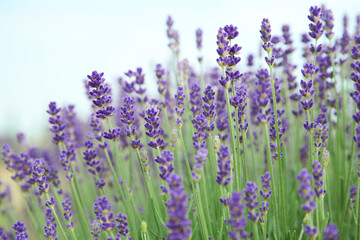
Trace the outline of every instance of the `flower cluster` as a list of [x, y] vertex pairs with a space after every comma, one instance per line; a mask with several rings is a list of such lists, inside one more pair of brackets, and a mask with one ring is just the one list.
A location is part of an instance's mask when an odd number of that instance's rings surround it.
[[204, 95], [202, 98], [203, 102], [204, 102], [202, 106], [203, 112], [202, 111], [203, 114], [208, 120], [209, 125], [208, 125], [206, 129], [208, 132], [212, 132], [213, 131], [215, 126], [214, 125], [212, 122], [215, 116], [215, 103], [214, 105], [215, 99], [215, 92], [212, 88], [211, 86], [207, 86], [204, 91]]
[[29, 239], [28, 235], [26, 231], [27, 229], [24, 224], [25, 223], [23, 223], [19, 221], [17, 221], [12, 227], [16, 232], [16, 240], [27, 240]]
[[68, 199], [70, 198], [66, 198], [62, 203], [63, 210], [64, 214], [63, 212], [64, 217], [67, 222], [66, 228], [73, 229], [74, 227], [74, 223], [73, 225], [72, 219], [73, 215], [71, 209], [72, 211], [72, 202]]
[[248, 233], [245, 230], [247, 223], [245, 216], [244, 218], [245, 207], [243, 203], [241, 203], [242, 197], [242, 193], [240, 192], [233, 192], [231, 197], [228, 201], [230, 216], [231, 214], [231, 219], [228, 220], [228, 222], [232, 228], [233, 231], [229, 231], [228, 234], [231, 239], [235, 240], [243, 238], [244, 239], [248, 237]]
[[324, 189], [323, 188], [324, 183], [323, 182], [323, 174], [322, 167], [319, 161], [315, 161], [312, 165], [313, 171], [314, 172], [312, 172], [315, 183], [315, 193], [318, 198], [324, 198], [322, 197], [326, 194], [326, 190]]
[[128, 137], [132, 137], [131, 145], [133, 149], [137, 149], [141, 147], [141, 144], [139, 139], [137, 139], [136, 131], [137, 129], [135, 114], [134, 105], [134, 99], [130, 97], [124, 97], [123, 99], [124, 105], [120, 107], [120, 121], [126, 125], [124, 129], [126, 134]]
[[338, 229], [336, 225], [332, 223], [329, 223], [325, 229], [324, 230], [323, 234], [324, 240], [337, 240], [339, 237], [339, 233]]
[[147, 131], [147, 132], [144, 133], [150, 138], [155, 140], [153, 141], [149, 141], [148, 145], [153, 148], [158, 149], [156, 148], [164, 149], [167, 145], [167, 144], [163, 139], [161, 136], [163, 134], [163, 130], [160, 126], [160, 116], [159, 118], [160, 111], [155, 104], [150, 106], [149, 105], [145, 113], [146, 115], [144, 118], [146, 122], [145, 127]]
[[48, 192], [49, 190], [49, 184], [47, 181], [47, 179], [45, 173], [45, 169], [43, 166], [43, 164], [40, 159], [36, 159], [34, 162], [32, 167], [33, 179], [38, 186], [38, 190], [36, 193], [36, 195], [42, 196], [43, 194]]
[[12, 149], [11, 149], [10, 145], [6, 144], [2, 146], [3, 151], [2, 152], [2, 159], [5, 165], [7, 170], [12, 174], [11, 178], [15, 181], [21, 184], [21, 187], [22, 191], [26, 192], [30, 189], [31, 185], [31, 184], [35, 183], [30, 176], [32, 173], [32, 164], [29, 157], [26, 153], [22, 153], [18, 155], [14, 154]]
[[96, 176], [96, 178], [95, 183], [97, 187], [101, 189], [106, 185], [105, 181], [101, 178], [101, 172], [102, 168], [100, 164], [100, 160], [96, 159], [97, 155], [97, 153], [95, 149], [94, 150], [94, 145], [92, 141], [90, 140], [86, 140], [88, 141], [85, 141], [84, 145], [86, 148], [86, 149], [83, 153], [83, 157], [86, 162], [86, 165], [89, 167], [88, 170], [92, 175]]
[[173, 28], [173, 23], [174, 25], [173, 19], [169, 15], [168, 18], [166, 22], [167, 28], [166, 33], [167, 31], [167, 36], [169, 40], [169, 44], [168, 45], [170, 48], [174, 53], [174, 54], [179, 55], [179, 35], [178, 31]]
[[216, 173], [218, 174], [216, 180], [216, 182], [220, 185], [227, 186], [230, 182], [231, 178], [230, 174], [231, 168], [230, 155], [229, 151], [228, 146], [220, 146], [218, 153], [217, 151], [218, 158], [218, 162], [217, 160], [219, 171]]
[[174, 170], [173, 162], [174, 160], [173, 154], [169, 151], [163, 151], [161, 154], [161, 156], [157, 156], [156, 160], [154, 161], [161, 165], [159, 167], [160, 172], [160, 176], [165, 182], [170, 175], [171, 175]]
[[254, 112], [251, 114], [256, 118], [253, 120], [255, 124], [267, 124], [270, 120], [270, 115], [271, 109], [267, 108], [271, 98], [271, 94], [270, 75], [267, 69], [261, 69], [255, 74], [257, 79], [255, 83], [257, 87], [255, 91], [254, 100], [253, 104], [254, 104], [253, 108]]
[[[167, 20], [167, 35], [172, 55], [172, 66], [166, 62], [152, 66], [153, 92], [146, 91], [144, 67], [127, 71], [119, 80], [116, 107], [113, 103], [112, 90], [102, 74], [95, 71], [86, 78], [86, 93], [92, 104], [92, 114], [83, 120], [76, 114], [74, 105], [59, 106], [51, 101], [47, 109], [51, 133], [49, 143], [39, 134], [42, 145], [35, 145], [21, 132], [15, 137], [13, 147], [2, 145], [2, 162], [9, 173], [0, 177], [11, 176], [15, 183], [0, 190], [0, 239], [93, 239], [97, 240], [164, 239], [174, 240], [187, 239], [273, 239], [293, 238], [297, 228], [299, 237], [331, 239], [357, 239], [359, 232], [346, 230], [357, 228], [360, 173], [360, 166], [353, 168], [354, 157], [360, 158], [360, 42], [360, 15], [357, 19], [355, 34], [350, 28], [348, 17], [344, 15], [342, 36], [334, 34], [334, 17], [331, 9], [310, 7], [310, 32], [302, 35], [303, 59], [295, 58], [296, 42], [288, 24], [282, 25], [280, 35], [273, 35], [269, 19], [264, 18], [261, 23], [260, 35], [261, 39], [260, 58], [265, 57], [267, 69], [263, 69], [256, 60], [256, 54], [248, 52], [246, 64], [239, 70], [241, 47], [236, 43], [239, 32], [237, 27], [229, 25], [219, 28], [217, 35], [217, 68], [205, 69], [202, 52], [204, 36], [200, 27], [195, 33], [198, 62], [193, 65], [188, 59], [180, 58], [179, 35], [170, 16]], [[18, 219], [28, 219], [28, 229], [22, 222], [15, 222], [12, 234], [9, 222], [14, 223], [13, 185], [20, 188], [22, 209]], [[333, 224], [333, 220], [340, 224], [343, 231]], [[349, 78], [355, 83], [352, 89], [348, 82]], [[304, 62], [300, 73], [297, 63]], [[347, 141], [351, 134], [354, 141]], [[353, 101], [348, 102], [349, 93]], [[69, 181], [59, 182], [66, 177]], [[327, 43], [321, 39], [323, 34]]]
[[140, 95], [143, 95], [147, 89], [142, 87], [144, 84], [145, 80], [145, 76], [143, 73], [142, 68], [137, 68], [136, 71], [129, 70], [129, 71], [124, 74], [130, 79], [130, 82], [125, 81], [125, 86], [124, 88], [125, 92], [130, 93], [134, 92]]
[[100, 224], [101, 229], [104, 231], [112, 231], [115, 226], [115, 223], [113, 218], [114, 216], [113, 212], [109, 211], [111, 210], [111, 206], [109, 202], [108, 201], [107, 197], [103, 196], [105, 197], [99, 197], [94, 203], [94, 207], [93, 207], [95, 215], [97, 220]]
[[97, 71], [93, 71], [92, 74], [87, 76], [89, 81], [88, 82], [88, 87], [92, 89], [88, 93], [91, 98], [93, 103], [98, 109], [96, 113], [96, 117], [101, 119], [105, 119], [110, 116], [114, 115], [115, 108], [109, 104], [113, 103], [112, 102], [111, 94], [111, 90], [109, 86], [105, 83], [105, 78], [103, 78], [104, 73], [98, 73]]
[[48, 239], [53, 239], [57, 240], [58, 239], [57, 235], [57, 231], [56, 230], [57, 226], [56, 221], [51, 209], [47, 209], [46, 212], [45, 216], [46, 218], [46, 223], [44, 227], [44, 236]]
[[265, 224], [267, 213], [269, 210], [268, 204], [269, 206], [269, 204], [267, 200], [269, 199], [272, 193], [272, 192], [270, 189], [270, 187], [271, 177], [269, 172], [266, 172], [265, 174], [261, 176], [262, 186], [262, 190], [260, 190], [260, 194], [264, 199], [265, 200], [261, 202], [261, 206], [259, 206], [260, 216], [259, 221], [262, 225]]
[[190, 100], [191, 110], [193, 114], [193, 117], [197, 116], [200, 112], [201, 108], [201, 98], [200, 85], [196, 83], [193, 83], [190, 88]]
[[182, 186], [182, 180], [180, 176], [175, 174], [171, 174], [167, 179], [167, 182], [169, 186], [170, 195], [170, 199], [165, 204], [168, 210], [169, 219], [165, 226], [170, 230], [168, 237], [169, 240], [184, 239], [189, 239], [191, 235], [191, 221], [187, 217], [188, 204], [187, 201], [187, 196], [184, 192], [184, 188]]
[[[195, 33], [196, 33], [196, 45], [199, 52], [201, 51], [202, 47], [203, 32], [202, 29], [198, 28]], [[203, 58], [201, 55], [198, 57], [198, 61], [201, 62], [202, 62]]]
[[306, 212], [306, 217], [304, 218], [303, 225], [305, 230], [304, 231], [308, 236], [315, 237], [318, 233], [318, 229], [315, 227], [311, 227], [311, 226], [308, 222], [308, 221], [307, 217], [311, 216], [311, 214], [315, 208], [317, 206], [316, 205], [313, 199], [315, 193], [312, 188], [311, 181], [312, 181], [312, 177], [308, 172], [306, 169], [302, 169], [298, 175], [297, 176], [297, 180], [299, 181], [300, 185], [298, 189], [299, 196], [306, 202], [300, 207]]
[[167, 83], [166, 79], [165, 70], [162, 66], [161, 64], [157, 64], [156, 67], [155, 72], [157, 80], [158, 88], [158, 92], [164, 97], [167, 92], [167, 87], [166, 83]]
[[50, 115], [49, 119], [49, 123], [53, 126], [50, 129], [51, 132], [54, 133], [53, 142], [56, 144], [63, 142], [66, 136], [65, 132], [66, 125], [63, 118], [62, 117], [59, 113], [61, 110], [61, 108], [57, 108], [57, 106], [56, 102], [50, 102], [48, 111], [46, 112]]
[[223, 87], [227, 89], [230, 85], [230, 81], [234, 81], [238, 80], [240, 75], [239, 71], [232, 72], [231, 69], [233, 68], [240, 62], [241, 58], [237, 56], [242, 48], [236, 44], [231, 46], [230, 42], [238, 36], [237, 27], [232, 25], [227, 25], [223, 28], [219, 28], [217, 38], [217, 45], [218, 47], [217, 52], [219, 56], [217, 62], [223, 69], [227, 70], [226, 78], [221, 78], [220, 83]]
[[175, 110], [178, 117], [176, 121], [178, 128], [180, 129], [183, 123], [183, 122], [181, 119], [181, 118], [185, 111], [185, 109], [184, 104], [185, 106], [184, 99], [185, 99], [184, 88], [178, 85], [177, 92], [175, 95], [175, 101], [176, 105]]
[[[116, 216], [116, 222], [118, 222], [117, 229], [118, 227], [119, 231], [116, 237], [116, 239], [121, 239], [122, 236], [126, 237], [129, 236], [130, 232], [127, 221], [127, 216], [121, 213], [118, 213]], [[131, 240], [131, 237], [130, 237], [127, 239]]]
[[246, 205], [248, 208], [249, 209], [248, 214], [248, 219], [254, 222], [255, 222], [258, 220], [259, 216], [259, 212], [256, 212], [254, 211], [258, 205], [259, 202], [257, 200], [257, 195], [256, 193], [258, 189], [255, 182], [247, 182], [244, 191], [245, 195], [244, 200], [246, 201]]
[[310, 11], [310, 15], [308, 15], [308, 19], [312, 22], [309, 25], [310, 30], [309, 34], [312, 38], [317, 40], [322, 36], [323, 32], [323, 23], [320, 21], [322, 17], [321, 10], [322, 9], [316, 6], [312, 6], [309, 10]]

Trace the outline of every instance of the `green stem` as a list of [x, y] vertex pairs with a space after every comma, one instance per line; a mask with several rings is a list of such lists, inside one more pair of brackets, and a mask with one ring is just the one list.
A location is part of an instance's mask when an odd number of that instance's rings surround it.
[[234, 165], [235, 184], [235, 188], [236, 190], [240, 190], [240, 177], [239, 166], [238, 168], [239, 163], [236, 157], [236, 151], [235, 142], [234, 129], [233, 124], [231, 111], [229, 98], [229, 94], [228, 89], [225, 88], [226, 102], [227, 110], [228, 114], [228, 118], [230, 129], [232, 146], [232, 150]]
[[144, 169], [141, 160], [140, 154], [138, 149], [136, 149], [137, 156], [139, 165], [140, 165], [142, 175], [146, 188], [149, 199], [150, 199], [156, 224], [158, 229], [158, 233], [160, 234], [160, 238], [162, 238], [162, 232], [160, 226], [160, 222], [159, 218], [161, 217], [155, 212], [159, 212], [156, 205], [155, 204], [154, 198], [149, 188], [149, 181], [151, 185], [151, 180], [149, 175], [149, 179], [146, 179]]
[[[245, 166], [245, 156], [244, 154], [240, 155], [241, 154], [240, 143], [240, 137], [238, 137], [236, 142], [237, 144], [237, 149], [236, 154], [237, 152], [237, 158], [239, 161], [234, 163], [234, 169], [237, 169], [237, 172], [240, 173], [242, 168], [244, 179], [246, 183], [247, 179], [247, 174]], [[237, 108], [235, 108], [235, 130], [238, 135], [239, 136], [240, 136], [239, 121], [238, 119]], [[241, 165], [243, 166], [240, 166], [240, 161], [241, 159]], [[245, 150], [244, 148], [244, 152], [245, 154]], [[244, 187], [244, 183], [242, 187]]]
[[201, 180], [200, 178], [201, 184], [201, 188], [202, 186], [203, 191], [200, 190], [200, 188], [198, 188], [201, 196], [201, 192], [202, 192], [204, 196], [205, 213], [207, 220], [208, 218], [207, 224], [208, 222], [208, 227], [210, 236], [213, 236], [211, 225], [211, 220], [210, 216], [209, 207], [206, 206], [210, 206], [209, 203], [207, 194], [208, 190], [206, 184], [206, 180], [204, 172], [202, 172], [201, 175]]
[[71, 231], [72, 237], [76, 240], [78, 240], [74, 231], [74, 229], [69, 230]]
[[[122, 179], [123, 186], [125, 195], [125, 199], [124, 200], [128, 203], [127, 206], [129, 208], [128, 212], [129, 216], [130, 228], [131, 228], [135, 238], [137, 238], [137, 237], [139, 233], [137, 230], [137, 226], [135, 223], [135, 218], [133, 206], [133, 200], [129, 193], [128, 187], [127, 184], [127, 180], [126, 175], [124, 171], [124, 167], [122, 166], [122, 162], [120, 158], [120, 155], [119, 150], [116, 145], [116, 141], [113, 141], [113, 143], [115, 151], [115, 159], [119, 160], [118, 161], [120, 172]], [[112, 167], [113, 174], [115, 174], [115, 178], [117, 176], [115, 171]], [[120, 181], [116, 178], [116, 182]], [[121, 191], [120, 188], [119, 191]]]
[[[283, 175], [283, 171], [284, 171], [282, 162], [286, 159], [282, 159], [281, 156], [280, 142], [279, 133], [278, 116], [277, 107], [276, 96], [274, 78], [273, 70], [273, 66], [269, 64], [271, 78], [270, 80], [271, 82], [272, 96], [274, 112], [275, 121], [276, 139], [277, 151], [278, 157], [279, 165], [280, 193], [281, 211], [282, 215], [283, 233], [285, 234], [287, 231], [287, 224], [285, 210], [284, 190]], [[269, 59], [271, 58], [270, 53], [269, 51], [268, 55]]]
[[[349, 198], [349, 194], [351, 175], [352, 175], [354, 152], [355, 148], [354, 147], [355, 145], [353, 140], [352, 143], [350, 151], [350, 162], [348, 167], [347, 178], [346, 186], [345, 191], [345, 202], [343, 210], [344, 215], [342, 218], [340, 228], [340, 232], [342, 232], [343, 225], [345, 220], [346, 212], [347, 202]], [[352, 135], [356, 134], [355, 133], [355, 125], [356, 127], [355, 121], [353, 121], [352, 130], [353, 128]]]
[[[73, 183], [71, 180], [70, 185], [72, 193], [72, 194], [75, 198], [75, 200], [77, 208], [76, 208], [79, 215], [79, 220], [81, 224], [80, 223], [83, 232], [86, 237], [89, 232], [90, 234], [90, 227], [87, 221], [88, 221], [86, 216], [82, 205], [80, 201], [80, 199]], [[82, 223], [85, 223], [86, 227], [89, 231], [87, 232], [84, 228], [84, 224]]]
[[31, 211], [27, 201], [26, 200], [24, 195], [18, 182], [16, 182], [17, 185], [21, 196], [25, 205], [26, 210], [30, 218], [31, 222], [33, 226], [34, 231], [35, 231], [38, 238], [39, 239], [41, 239], [41, 236], [39, 234], [39, 224], [36, 220], [32, 212]]
[[316, 205], [317, 207], [315, 208], [316, 212], [316, 221], [318, 228], [320, 231], [321, 232], [320, 224], [320, 220], [319, 207], [320, 209], [319, 199], [317, 196], [315, 200], [316, 201]]
[[[58, 217], [54, 208], [54, 206], [50, 207], [50, 208], [52, 211], [58, 225], [60, 229], [62, 234], [66, 240], [68, 240], [68, 239], [63, 228], [61, 223]], [[46, 192], [46, 197], [49, 202], [50, 199], [48, 192], [47, 194]]]
[[360, 235], [360, 209], [359, 205], [360, 205], [359, 203], [360, 197], [359, 198], [360, 192], [360, 178], [358, 178], [357, 187], [357, 191], [358, 195], [357, 193], [356, 206], [357, 222], [358, 223], [357, 226], [358, 226], [357, 231], [357, 235], [356, 239], [359, 239]]
[[[244, 161], [245, 173], [248, 172], [250, 176], [250, 179], [252, 179], [252, 176], [249, 164], [249, 161], [247, 149], [248, 149], [247, 142], [247, 136], [246, 131], [242, 131], [243, 148], [244, 154]], [[249, 180], [246, 173], [245, 177], [246, 183]], [[244, 125], [244, 120], [242, 117], [241, 122], [241, 124]], [[240, 170], [239, 171], [240, 173]]]
[[277, 198], [275, 186], [275, 180], [273, 172], [273, 168], [271, 154], [270, 145], [270, 141], [269, 132], [267, 124], [264, 124], [265, 129], [266, 141], [267, 160], [272, 182], [271, 187], [272, 193], [273, 195], [272, 200], [274, 207], [276, 231], [279, 240], [280, 239], [281, 239], [280, 229], [279, 220], [279, 215], [277, 203]]
[[180, 140], [181, 140], [183, 148], [186, 164], [187, 169], [191, 184], [193, 193], [195, 197], [196, 205], [199, 211], [198, 217], [199, 217], [203, 239], [207, 239], [209, 237], [208, 232], [203, 214], [202, 210], [201, 209], [201, 202], [199, 202], [199, 197], [196, 190], [193, 178], [192, 177], [191, 170], [189, 162], [187, 155], [187, 152], [181, 129], [179, 129]]
[[331, 194], [330, 190], [331, 192], [329, 185], [328, 175], [326, 169], [324, 169], [324, 177], [326, 181], [325, 180], [326, 187], [325, 185], [326, 189], [326, 192], [327, 190], [326, 196], [328, 204], [329, 216], [329, 221], [332, 221], [332, 211], [331, 198]]
[[302, 226], [301, 231], [302, 232], [300, 232], [298, 240], [301, 240], [304, 232], [304, 228]]

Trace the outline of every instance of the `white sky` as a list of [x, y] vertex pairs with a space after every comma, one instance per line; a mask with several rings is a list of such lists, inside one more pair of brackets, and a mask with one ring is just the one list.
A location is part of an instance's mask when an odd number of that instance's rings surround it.
[[[60, 105], [74, 103], [80, 116], [86, 117], [90, 112], [90, 105], [84, 93], [83, 80], [92, 70], [104, 71], [106, 79], [114, 85], [117, 78], [126, 71], [140, 66], [144, 68], [148, 85], [155, 82], [153, 68], [158, 63], [166, 64], [170, 58], [165, 31], [165, 22], [168, 15], [172, 15], [175, 23], [174, 27], [180, 31], [181, 56], [196, 64], [197, 51], [195, 44], [195, 30], [200, 26], [204, 32], [203, 49], [206, 66], [211, 67], [216, 65], [216, 35], [218, 28], [228, 24], [236, 25], [239, 29], [238, 43], [243, 47], [243, 60], [249, 52], [258, 53], [259, 31], [262, 18], [266, 17], [270, 19], [274, 34], [280, 33], [282, 23], [290, 24], [295, 40], [299, 40], [299, 34], [308, 30], [308, 8], [312, 5], [321, 5], [322, 1], [302, 1], [280, 0], [264, 1], [256, 0], [252, 1], [234, 0], [222, 1], [218, 0], [192, 1], [187, 0], [175, 1], [168, 0], [156, 1], [147, 0], [139, 1], [131, 1], [50, 0], [38, 1], [0, 0], [0, 138], [22, 131], [31, 136], [39, 136], [46, 131], [48, 117], [45, 111], [49, 102], [55, 99]], [[335, 19], [335, 33], [340, 35], [343, 14], [348, 13], [350, 17], [350, 29], [353, 30], [355, 15], [360, 12], [358, 1], [354, 0], [342, 1], [332, 0], [326, 2], [326, 6], [334, 11]]]

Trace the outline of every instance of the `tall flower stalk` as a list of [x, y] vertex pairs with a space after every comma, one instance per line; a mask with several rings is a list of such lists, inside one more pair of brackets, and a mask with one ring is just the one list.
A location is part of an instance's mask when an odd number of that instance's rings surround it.
[[[275, 55], [272, 55], [273, 45], [270, 40], [271, 40], [271, 28], [270, 23], [268, 19], [263, 19], [260, 32], [261, 34], [261, 38], [263, 42], [262, 48], [266, 51], [268, 56], [264, 58], [270, 70], [270, 79], [272, 98], [273, 111], [275, 124], [276, 138], [276, 142], [277, 154], [279, 162], [279, 182], [280, 186], [279, 190], [280, 194], [280, 201], [281, 205], [280, 209], [282, 217], [282, 223], [284, 227], [284, 233], [286, 233], [287, 225], [285, 210], [284, 189], [283, 179], [284, 171], [283, 167], [284, 165], [283, 161], [286, 161], [282, 157], [279, 133], [279, 114], [277, 104], [274, 76], [273, 70], [275, 61]], [[272, 161], [270, 158], [268, 161]], [[275, 196], [275, 191], [274, 194]]]

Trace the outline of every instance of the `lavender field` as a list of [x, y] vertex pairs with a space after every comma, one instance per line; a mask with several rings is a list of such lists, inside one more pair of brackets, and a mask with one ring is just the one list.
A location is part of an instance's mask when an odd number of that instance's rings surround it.
[[[335, 16], [330, 8], [320, 6], [310, 6], [301, 19], [309, 26], [301, 36], [293, 34], [295, 26], [284, 23], [278, 26], [273, 25], [271, 18], [258, 19], [257, 29], [252, 30], [258, 34], [259, 47], [242, 54], [247, 44], [238, 37], [242, 30], [233, 24], [221, 25], [211, 39], [205, 39], [203, 30], [199, 27], [193, 34], [193, 44], [197, 50], [192, 52], [195, 61], [188, 61], [181, 53], [181, 33], [177, 27], [182, 25], [169, 15], [162, 26], [164, 35], [157, 38], [166, 38], [169, 61], [153, 63], [151, 73], [140, 67], [123, 72], [128, 66], [120, 66], [121, 78], [114, 84], [101, 69], [90, 69], [82, 75], [83, 88], [75, 89], [78, 94], [86, 95], [91, 111], [85, 118], [79, 115], [77, 103], [64, 104], [48, 99], [48, 108], [38, 112], [32, 109], [32, 114], [48, 116], [47, 130], [38, 134], [42, 140], [33, 142], [26, 134], [27, 129], [18, 129], [19, 134], [9, 137], [1, 136], [0, 187], [0, 240], [52, 239], [79, 240], [85, 239], [128, 240], [172, 240], [199, 239], [210, 240], [233, 239], [321, 239], [328, 240], [360, 238], [360, 16]], [[205, 64], [207, 53], [203, 47], [204, 41], [216, 42], [216, 59], [210, 59], [211, 65]], [[343, 22], [339, 32], [334, 31], [335, 17]]]

